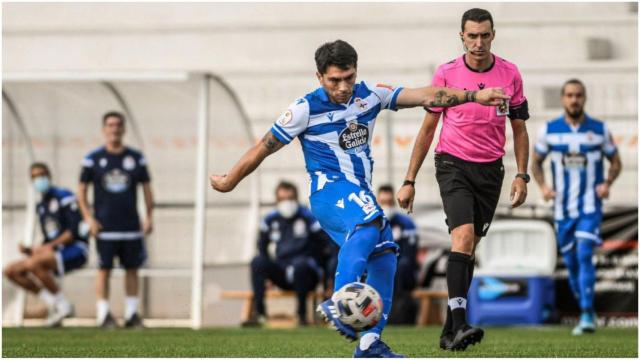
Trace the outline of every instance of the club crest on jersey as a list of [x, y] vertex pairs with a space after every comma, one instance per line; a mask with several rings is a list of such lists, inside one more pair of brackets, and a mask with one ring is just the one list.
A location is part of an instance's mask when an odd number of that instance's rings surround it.
[[134, 169], [136, 165], [136, 163], [133, 157], [129, 155], [130, 156], [126, 156], [123, 160], [123, 164], [122, 165], [124, 169], [130, 171]]
[[347, 127], [340, 133], [339, 138], [339, 144], [342, 149], [346, 152], [350, 154], [354, 154], [363, 151], [365, 146], [368, 144], [369, 136], [369, 129], [366, 125], [358, 123], [356, 119], [351, 121], [347, 122]]
[[292, 114], [291, 110], [286, 110], [277, 121], [279, 125], [284, 126], [292, 120]]
[[281, 233], [279, 230], [275, 229], [273, 229], [270, 233], [270, 240], [274, 242], [279, 242], [281, 238]]
[[101, 158], [99, 162], [100, 167], [104, 167], [103, 168], [107, 165], [107, 159], [105, 158]]
[[59, 203], [58, 203], [57, 199], [52, 199], [49, 204], [49, 212], [51, 213], [55, 213], [58, 211], [59, 207]]
[[354, 102], [358, 107], [361, 110], [367, 109], [368, 103], [362, 99], [358, 97], [356, 98], [355, 98]]
[[116, 168], [105, 174], [103, 177], [102, 186], [108, 191], [112, 193], [120, 193], [125, 191], [128, 189], [130, 181], [129, 175], [125, 172], [121, 170]]
[[484, 89], [486, 85], [483, 83], [478, 83], [478, 88], [482, 90], [483, 89]]
[[306, 237], [307, 235], [307, 227], [305, 222], [303, 219], [300, 219], [296, 220], [293, 227], [293, 231], [294, 237]]

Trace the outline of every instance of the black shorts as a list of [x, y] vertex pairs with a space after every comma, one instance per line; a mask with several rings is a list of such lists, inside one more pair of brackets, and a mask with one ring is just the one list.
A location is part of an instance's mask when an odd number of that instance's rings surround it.
[[128, 240], [97, 240], [97, 249], [99, 257], [99, 267], [102, 269], [112, 269], [114, 258], [117, 256], [119, 260], [119, 264], [126, 269], [136, 269], [141, 267], [147, 259], [147, 255], [143, 239], [139, 238], [140, 239]]
[[469, 162], [445, 153], [435, 155], [436, 178], [439, 185], [449, 232], [460, 225], [473, 223], [476, 236], [485, 236], [492, 221], [498, 202], [504, 177], [504, 169], [501, 158], [491, 163], [477, 163]]

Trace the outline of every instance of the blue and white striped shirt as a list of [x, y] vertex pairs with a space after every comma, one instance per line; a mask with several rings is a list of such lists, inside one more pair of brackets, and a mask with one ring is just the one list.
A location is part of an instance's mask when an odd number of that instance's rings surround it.
[[607, 128], [603, 122], [585, 115], [584, 122], [575, 128], [566, 121], [564, 115], [545, 124], [540, 131], [536, 145], [535, 150], [540, 156], [551, 156], [552, 177], [556, 195], [554, 207], [554, 216], [556, 220], [562, 220], [568, 218], [577, 218], [583, 215], [602, 213], [602, 201], [597, 196], [595, 190], [597, 185], [604, 182], [604, 176], [603, 155], [610, 158], [616, 154], [617, 149]]
[[338, 180], [346, 180], [371, 191], [371, 184], [373, 161], [371, 153], [371, 141], [377, 115], [382, 109], [397, 110], [396, 103], [397, 97], [402, 88], [395, 88], [382, 84], [374, 85], [363, 81], [355, 85], [351, 99], [345, 104], [332, 103], [324, 89], [320, 88], [293, 102], [274, 124], [271, 131], [278, 140], [285, 144], [290, 143], [295, 137], [299, 137], [302, 147], [306, 164], [306, 168], [311, 180], [311, 193], [322, 189], [326, 183]]

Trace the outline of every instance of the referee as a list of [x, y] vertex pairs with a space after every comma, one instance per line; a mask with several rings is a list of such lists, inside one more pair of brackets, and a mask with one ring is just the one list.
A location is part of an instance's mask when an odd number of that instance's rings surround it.
[[502, 160], [504, 153], [506, 121], [508, 117], [513, 131], [515, 152], [518, 172], [511, 186], [511, 206], [515, 208], [524, 203], [530, 178], [526, 171], [527, 167], [529, 142], [525, 122], [529, 118], [527, 101], [524, 95], [521, 76], [515, 65], [491, 53], [491, 44], [495, 37], [494, 23], [491, 14], [486, 10], [475, 8], [467, 11], [462, 15], [460, 37], [466, 54], [438, 67], [431, 85], [463, 88], [467, 90], [478, 90], [487, 87], [502, 87], [510, 99], [501, 106], [483, 107], [472, 103], [450, 108], [428, 107], [420, 132], [417, 136], [404, 184], [396, 195], [401, 207], [412, 211], [415, 192], [415, 179], [432, 142], [439, 119], [443, 114], [443, 124], [435, 154], [436, 179], [439, 185], [448, 227], [451, 234], [452, 246], [447, 266], [447, 281], [449, 297], [447, 317], [440, 339], [440, 348], [450, 350], [465, 350], [467, 346], [482, 341], [483, 330], [469, 326], [466, 321], [467, 294], [473, 274], [475, 248], [490, 226], [499, 198], [504, 175]]

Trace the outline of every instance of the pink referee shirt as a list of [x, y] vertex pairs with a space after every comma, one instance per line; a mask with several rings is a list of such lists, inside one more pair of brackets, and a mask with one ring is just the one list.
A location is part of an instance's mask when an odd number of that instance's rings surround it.
[[[443, 112], [443, 125], [435, 152], [449, 154], [467, 161], [483, 163], [495, 161], [504, 155], [506, 115], [498, 115], [497, 106], [485, 106], [475, 103], [467, 103], [459, 106], [446, 108], [432, 107], [429, 112]], [[523, 93], [523, 85], [521, 75], [515, 65], [493, 54], [494, 60], [493, 64], [487, 71], [481, 72], [473, 70], [467, 66], [463, 56], [438, 67], [432, 81], [432, 86], [449, 87], [468, 90], [478, 90], [488, 87], [501, 87], [507, 95], [511, 96], [510, 107], [516, 107], [522, 104], [526, 99]]]

